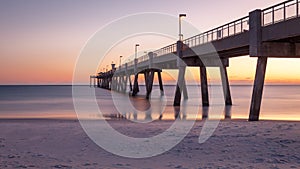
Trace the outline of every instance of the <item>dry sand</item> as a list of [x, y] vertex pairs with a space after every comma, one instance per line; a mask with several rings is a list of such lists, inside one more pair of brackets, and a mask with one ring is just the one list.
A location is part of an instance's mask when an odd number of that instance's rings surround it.
[[[92, 168], [200, 168], [300, 168], [300, 122], [260, 121], [261, 122], [234, 121], [222, 121], [210, 139], [203, 144], [198, 144], [198, 137], [204, 122], [202, 121], [197, 122], [187, 137], [177, 146], [161, 155], [155, 157], [144, 159], [132, 159], [120, 157], [107, 152], [98, 146], [85, 134], [78, 121], [74, 120], [0, 120], [0, 168]], [[159, 121], [148, 124], [147, 127], [138, 127], [132, 122], [113, 120], [109, 122], [118, 130], [123, 133], [128, 133], [131, 135], [142, 136], [146, 133], [150, 134], [155, 134], [161, 132], [173, 123], [170, 121]]]

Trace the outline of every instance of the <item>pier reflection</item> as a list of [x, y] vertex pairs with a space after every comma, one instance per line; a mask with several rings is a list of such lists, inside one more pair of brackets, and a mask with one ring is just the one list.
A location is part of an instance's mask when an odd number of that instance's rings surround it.
[[[150, 100], [138, 98], [132, 98], [133, 100], [131, 102], [134, 109], [130, 112], [125, 112], [117, 116], [123, 119], [131, 120], [137, 122], [145, 123], [157, 120], [198, 120], [215, 119], [219, 117], [219, 119], [231, 119], [232, 111], [232, 106], [224, 106], [224, 108], [219, 109], [219, 112], [214, 112], [213, 106], [209, 107], [204, 107], [194, 108], [196, 107], [190, 108], [194, 105], [189, 105], [187, 101], [183, 101], [181, 106], [172, 106], [167, 104], [163, 104], [164, 100], [163, 96], [159, 98], [150, 99]], [[221, 117], [216, 115], [217, 114], [221, 115]], [[198, 112], [196, 111], [198, 108]]]

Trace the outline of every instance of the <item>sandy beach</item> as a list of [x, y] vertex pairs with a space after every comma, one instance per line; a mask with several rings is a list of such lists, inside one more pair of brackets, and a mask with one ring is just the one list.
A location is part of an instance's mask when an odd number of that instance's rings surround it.
[[[143, 159], [133, 159], [120, 157], [112, 154], [104, 150], [95, 144], [85, 133], [77, 120], [23, 120], [9, 119], [11, 120], [0, 120], [0, 168], [99, 168], [207, 168], [300, 168], [300, 122], [267, 121], [253, 122], [248, 122], [244, 120], [229, 120], [221, 121], [218, 127], [212, 136], [203, 144], [198, 144], [198, 137], [204, 122], [198, 120], [186, 138], [175, 147], [161, 155], [155, 157]], [[134, 136], [154, 135], [165, 130], [174, 122], [171, 121], [156, 121], [146, 125], [137, 127], [136, 124], [125, 120], [110, 120], [109, 123], [121, 133], [129, 133]]]

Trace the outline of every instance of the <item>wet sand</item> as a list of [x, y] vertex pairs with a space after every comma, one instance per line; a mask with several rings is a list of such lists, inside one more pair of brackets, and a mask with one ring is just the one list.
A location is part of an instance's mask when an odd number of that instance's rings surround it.
[[[90, 168], [198, 168], [300, 168], [300, 122], [269, 121], [249, 122], [242, 120], [229, 120], [221, 121], [218, 127], [212, 136], [203, 144], [198, 143], [199, 134], [204, 123], [203, 121], [197, 121], [187, 137], [175, 147], [168, 151], [158, 156], [145, 159], [133, 159], [116, 156], [104, 150], [98, 146], [85, 134], [78, 121], [74, 120], [25, 120], [7, 119], [5, 120], [0, 120], [0, 168]], [[146, 125], [144, 127], [125, 120], [110, 120], [109, 123], [116, 129], [122, 133], [127, 133], [133, 136], [137, 136], [154, 135], [163, 131], [171, 125], [174, 121], [156, 121]]]

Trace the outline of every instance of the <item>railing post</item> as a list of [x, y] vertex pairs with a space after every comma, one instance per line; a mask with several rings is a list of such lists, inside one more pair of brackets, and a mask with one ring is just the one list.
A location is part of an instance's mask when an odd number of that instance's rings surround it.
[[284, 2], [284, 9], [283, 7], [284, 17], [284, 22], [286, 19], [286, 4]]
[[[265, 26], [265, 14], [263, 10], [262, 13], [262, 26]], [[250, 19], [249, 17], [248, 23], [250, 23]], [[249, 26], [249, 31], [250, 29], [250, 24]]]
[[272, 9], [272, 24], [276, 23], [275, 22], [275, 18], [274, 8], [274, 6]]
[[236, 23], [232, 23], [234, 24], [234, 34], [233, 35], [237, 34], [236, 33]]
[[299, 17], [299, 0], [296, 0], [296, 14], [297, 12], [296, 16]]
[[241, 34], [243, 31], [243, 20], [241, 20]]
[[153, 61], [154, 53], [153, 52], [149, 52], [148, 54], [149, 60], [149, 67], [150, 69], [153, 68]]
[[228, 37], [230, 34], [230, 25], [228, 23]]

